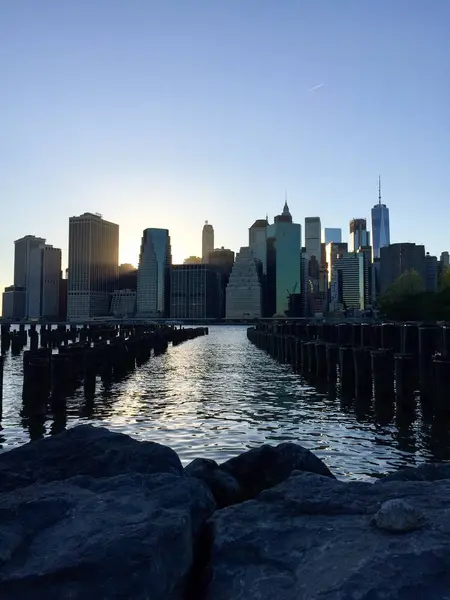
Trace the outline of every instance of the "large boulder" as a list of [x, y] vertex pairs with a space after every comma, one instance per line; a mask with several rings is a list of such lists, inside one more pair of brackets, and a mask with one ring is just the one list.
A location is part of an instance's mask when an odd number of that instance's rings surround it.
[[202, 458], [197, 458], [184, 468], [185, 474], [191, 477], [194, 477], [203, 481], [208, 486], [212, 493], [219, 509], [236, 503], [242, 501], [242, 490], [238, 482], [231, 474], [220, 468], [214, 460]]
[[232, 475], [240, 483], [245, 499], [254, 498], [262, 491], [278, 484], [286, 479], [296, 470], [309, 472], [334, 478], [327, 466], [316, 456], [310, 451], [297, 444], [288, 442], [276, 446], [264, 445], [250, 450], [230, 459], [221, 465], [221, 469]]
[[79, 600], [119, 599], [148, 600], [182, 600], [190, 587], [190, 574], [193, 566], [196, 544], [205, 521], [214, 511], [215, 503], [207, 487], [197, 479], [166, 474], [148, 475], [132, 474], [103, 479], [80, 476], [67, 481], [35, 485], [0, 495], [0, 597], [4, 600]]
[[183, 469], [178, 456], [171, 448], [152, 442], [141, 442], [119, 433], [112, 432], [105, 428], [84, 425], [72, 428], [57, 435], [23, 445], [10, 451], [0, 454], [0, 493], [37, 482], [47, 482], [67, 479], [79, 475], [88, 475], [94, 477], [106, 477], [133, 472], [145, 474], [162, 473], [183, 474]]
[[[450, 481], [422, 482], [387, 482], [383, 485], [360, 482], [344, 483], [331, 478], [296, 471], [287, 481], [260, 494], [257, 499], [216, 511], [211, 520], [212, 546], [209, 567], [209, 581], [206, 596], [207, 600], [294, 600], [300, 599], [329, 600], [405, 600], [440, 600], [448, 595], [450, 587], [450, 522], [448, 504]], [[424, 517], [422, 528], [407, 533], [387, 532], [378, 528], [373, 519], [384, 503], [393, 499], [405, 500], [412, 509]]]

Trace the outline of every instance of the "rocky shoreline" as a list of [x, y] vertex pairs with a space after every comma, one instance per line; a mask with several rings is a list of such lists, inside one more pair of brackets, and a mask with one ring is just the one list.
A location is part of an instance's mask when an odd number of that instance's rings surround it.
[[450, 598], [450, 464], [433, 464], [397, 471], [373, 483], [338, 481], [319, 458], [299, 445], [291, 443], [256, 448], [218, 465], [213, 460], [197, 459], [184, 469], [174, 450], [153, 442], [139, 442], [125, 435], [87, 425], [0, 454], [0, 599], [5, 600], [121, 599], [158, 600], [402, 600]]

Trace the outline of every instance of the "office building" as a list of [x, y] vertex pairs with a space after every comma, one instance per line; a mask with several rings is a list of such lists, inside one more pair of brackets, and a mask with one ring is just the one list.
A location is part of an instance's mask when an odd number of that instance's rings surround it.
[[326, 245], [325, 254], [325, 259], [327, 266], [328, 281], [328, 285], [330, 285], [332, 276], [333, 268], [337, 259], [339, 255], [344, 254], [348, 252], [348, 247], [347, 243], [337, 243], [331, 242]]
[[67, 277], [60, 279], [59, 296], [59, 320], [63, 322], [67, 320], [67, 308], [68, 286], [68, 281]]
[[326, 244], [331, 243], [336, 243], [338, 244], [342, 242], [342, 230], [339, 228], [324, 228], [322, 231], [322, 243]]
[[321, 222], [319, 217], [306, 217], [305, 220], [305, 232], [304, 230], [306, 255], [309, 260], [314, 257], [319, 265], [320, 264], [321, 254]]
[[425, 287], [426, 291], [436, 292], [438, 288], [438, 261], [436, 256], [432, 256], [428, 253], [426, 253], [425, 258]]
[[330, 310], [333, 312], [341, 310], [345, 312], [357, 312], [365, 310], [370, 307], [369, 296], [369, 282], [368, 273], [370, 265], [364, 252], [359, 251], [357, 252], [349, 252], [341, 254], [336, 260], [333, 267], [331, 287]]
[[383, 294], [392, 283], [405, 272], [413, 270], [419, 274], [425, 287], [425, 249], [423, 245], [417, 245], [413, 243], [398, 243], [380, 248], [380, 292]]
[[366, 226], [366, 219], [352, 219], [350, 222], [350, 235], [348, 248], [350, 252], [355, 252], [361, 247], [367, 247], [371, 245], [370, 238], [370, 232], [367, 231]]
[[118, 288], [120, 290], [124, 290], [128, 289], [136, 292], [137, 288], [137, 276], [138, 270], [133, 265], [128, 263], [123, 264], [119, 265]]
[[226, 290], [226, 319], [247, 319], [260, 318], [262, 315], [262, 289], [261, 284], [262, 266], [259, 260], [255, 259], [254, 255], [249, 247], [241, 247], [234, 264]]
[[219, 272], [212, 266], [207, 264], [173, 265], [171, 269], [170, 298], [170, 318], [175, 319], [216, 319], [221, 317], [220, 292], [221, 282]]
[[5, 288], [2, 297], [2, 318], [19, 321], [24, 318], [25, 312], [26, 292], [26, 288], [24, 287], [12, 285]]
[[263, 274], [267, 274], [267, 229], [268, 223], [267, 219], [257, 219], [249, 229], [249, 246], [252, 251], [255, 258], [261, 262]]
[[117, 288], [118, 274], [119, 225], [104, 220], [100, 214], [85, 213], [69, 219], [68, 289], [68, 303], [67, 308], [68, 320], [77, 321], [88, 320], [94, 317], [109, 315], [110, 295]]
[[390, 245], [390, 234], [389, 213], [389, 209], [381, 201], [381, 183], [379, 177], [379, 188], [378, 203], [371, 209], [372, 225], [373, 249], [373, 258], [377, 259], [380, 258], [380, 248]]
[[449, 267], [450, 265], [450, 257], [449, 252], [445, 251], [441, 253], [440, 258], [440, 262], [442, 267]]
[[111, 302], [110, 314], [116, 318], [125, 318], [134, 316], [136, 308], [136, 290], [128, 289], [118, 289], [113, 292]]
[[202, 234], [202, 263], [209, 263], [209, 257], [210, 253], [214, 250], [214, 231], [213, 226], [206, 221], [203, 227]]
[[43, 318], [56, 320], [59, 316], [59, 312], [61, 271], [61, 250], [50, 245], [43, 244], [32, 249], [30, 253], [30, 274], [28, 278], [29, 286], [27, 289], [28, 305], [28, 318], [33, 319]]
[[301, 293], [301, 224], [294, 224], [286, 201], [281, 215], [275, 216], [274, 223], [267, 226], [267, 245], [268, 253], [267, 258], [268, 262], [267, 271], [268, 298], [274, 301], [276, 315], [285, 315], [289, 308], [289, 299], [292, 295]]
[[[30, 297], [29, 293], [31, 288], [32, 283], [33, 273], [30, 262], [33, 249], [38, 248], [45, 244], [46, 240], [32, 235], [27, 235], [15, 241], [14, 264], [14, 286], [18, 288], [25, 288], [25, 300], [23, 313], [20, 318], [28, 317], [30, 312]], [[16, 305], [18, 307], [22, 305], [20, 300]], [[19, 314], [14, 317], [19, 319]]]
[[233, 266], [235, 258], [235, 254], [232, 250], [222, 247], [214, 250], [209, 256], [209, 263], [218, 275], [220, 284], [219, 295], [219, 304], [220, 308], [218, 317], [225, 318], [226, 312], [226, 289]]
[[143, 317], [162, 318], [169, 315], [170, 309], [170, 283], [171, 249], [169, 231], [165, 229], [149, 228], [143, 231], [140, 251], [137, 287], [137, 315]]

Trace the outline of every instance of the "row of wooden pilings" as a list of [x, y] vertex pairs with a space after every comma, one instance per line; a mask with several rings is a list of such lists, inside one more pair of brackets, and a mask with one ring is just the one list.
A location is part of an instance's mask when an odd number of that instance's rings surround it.
[[395, 397], [397, 408], [407, 410], [414, 407], [417, 395], [426, 408], [450, 413], [450, 326], [394, 323], [373, 324], [369, 323], [262, 323], [247, 330], [247, 338], [259, 348], [264, 350], [281, 363], [288, 363], [310, 383], [321, 382], [338, 383], [342, 398], [371, 399], [389, 402]]
[[[76, 388], [83, 384], [85, 398], [94, 398], [98, 375], [105, 384], [121, 378], [149, 360], [152, 354], [156, 356], [165, 352], [171, 342], [174, 346], [191, 339], [208, 334], [208, 328], [177, 328], [165, 326], [135, 326], [131, 327], [103, 326], [83, 326], [79, 328], [67, 327], [66, 332], [70, 337], [66, 338], [60, 328], [62, 344], [54, 348], [52, 344], [46, 343], [45, 330], [38, 333], [35, 329], [29, 330], [30, 349], [23, 352], [23, 408], [28, 417], [46, 415], [49, 404], [53, 412], [57, 411]], [[3, 395], [3, 372], [5, 354], [0, 356], [0, 403]], [[43, 347], [36, 347], [32, 342], [35, 334], [45, 341]]]

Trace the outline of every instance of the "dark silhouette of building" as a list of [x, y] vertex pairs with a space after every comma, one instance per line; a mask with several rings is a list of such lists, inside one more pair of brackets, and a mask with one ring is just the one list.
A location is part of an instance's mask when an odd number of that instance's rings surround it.
[[425, 257], [425, 288], [427, 291], [436, 292], [438, 288], [438, 261], [436, 256], [431, 256], [428, 252]]
[[2, 300], [2, 317], [7, 319], [16, 320], [21, 320], [25, 316], [26, 293], [26, 286], [21, 286], [11, 285], [4, 289]]
[[67, 278], [65, 279], [61, 278], [59, 288], [59, 318], [62, 322], [67, 320], [67, 302], [68, 286], [68, 282]]
[[235, 259], [235, 254], [232, 250], [223, 248], [216, 249], [210, 252], [208, 259], [210, 264], [214, 269], [218, 275], [220, 283], [219, 297], [220, 313], [220, 318], [225, 318], [226, 312], [226, 290]]
[[386, 291], [389, 286], [401, 275], [407, 271], [413, 270], [420, 274], [425, 288], [425, 249], [423, 245], [417, 245], [414, 243], [398, 243], [380, 248], [380, 290], [382, 294]]
[[127, 263], [119, 265], [119, 271], [118, 288], [119, 290], [128, 289], [133, 291], [137, 291], [137, 283], [138, 269], [130, 264]]
[[221, 276], [214, 267], [208, 264], [185, 264], [181, 265], [173, 265], [171, 269], [170, 296], [170, 316], [174, 319], [215, 319], [221, 317], [220, 294]]

